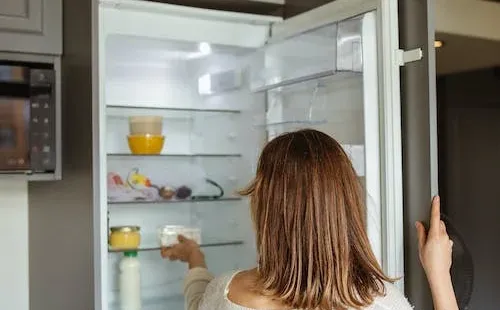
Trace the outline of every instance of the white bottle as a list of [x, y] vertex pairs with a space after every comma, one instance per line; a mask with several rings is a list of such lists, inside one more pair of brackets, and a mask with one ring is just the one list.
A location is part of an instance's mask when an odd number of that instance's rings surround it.
[[137, 257], [137, 251], [126, 251], [119, 264], [120, 275], [119, 276], [120, 302], [121, 310], [141, 310], [141, 293], [140, 289], [141, 285], [140, 276], [140, 263]]

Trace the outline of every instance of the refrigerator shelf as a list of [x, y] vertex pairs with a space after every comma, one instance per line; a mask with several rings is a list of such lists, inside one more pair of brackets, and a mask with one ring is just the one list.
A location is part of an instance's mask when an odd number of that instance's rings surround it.
[[285, 88], [310, 81], [314, 81], [335, 75], [335, 71], [327, 71], [299, 77], [291, 79], [286, 80], [279, 77], [275, 77], [269, 81], [263, 82], [262, 85], [253, 85], [252, 91], [258, 93], [258, 92], [273, 91], [279, 91], [284, 88]]
[[[243, 245], [245, 241], [238, 240], [234, 240], [236, 241], [218, 242], [201, 244], [200, 247], [203, 248], [215, 247], [234, 246]], [[122, 253], [128, 251], [148, 252], [155, 251], [159, 251], [162, 249], [159, 247], [143, 247], [145, 248], [141, 248], [134, 250], [117, 250], [109, 248], [108, 247], [108, 252], [111, 253]]]
[[[241, 112], [240, 110], [222, 109], [211, 109], [189, 108], [170, 107], [150, 106], [145, 106], [123, 105], [106, 105], [106, 107], [109, 111], [110, 109], [115, 110], [131, 109], [129, 110], [142, 111], [146, 110], [157, 111], [185, 112], [216, 113], [223, 113], [240, 114]], [[122, 113], [108, 113], [108, 115], [112, 115], [114, 116]]]
[[354, 79], [362, 78], [363, 74], [361, 72], [349, 71], [327, 71], [318, 73], [307, 76], [304, 76], [288, 80], [283, 80], [280, 78], [275, 78], [273, 82], [266, 85], [259, 86], [255, 86], [252, 91], [257, 93], [262, 92], [266, 92], [279, 93], [286, 92], [292, 90], [299, 90], [304, 87], [311, 83], [338, 83], [341, 85], [340, 83]]
[[200, 153], [196, 154], [165, 154], [143, 155], [139, 155], [128, 153], [108, 153], [107, 156], [110, 157], [192, 157], [190, 158], [199, 157], [240, 157], [243, 155], [239, 154], [204, 154]]
[[128, 205], [135, 204], [133, 205], [142, 204], [164, 204], [187, 203], [199, 203], [203, 202], [234, 201], [238, 201], [242, 200], [242, 198], [236, 197], [221, 197], [223, 198], [211, 199], [196, 199], [174, 200], [155, 200], [149, 201], [145, 200], [127, 201], [108, 201], [108, 205]]
[[258, 127], [271, 127], [283, 125], [305, 125], [316, 126], [326, 124], [329, 122], [326, 120], [311, 121], [309, 120], [298, 120], [296, 121], [285, 121], [269, 123], [260, 125], [255, 125]]
[[[176, 309], [183, 309], [184, 305], [184, 295], [180, 294], [179, 295], [167, 296], [163, 297], [151, 298], [143, 298], [142, 303], [142, 310], [153, 310]], [[119, 302], [113, 302], [109, 304], [109, 310], [121, 310]]]

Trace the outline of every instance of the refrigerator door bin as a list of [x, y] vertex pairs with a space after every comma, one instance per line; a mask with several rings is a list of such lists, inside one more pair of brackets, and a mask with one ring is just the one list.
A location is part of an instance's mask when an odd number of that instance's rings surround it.
[[305, 81], [313, 80], [343, 72], [363, 72], [362, 39], [362, 18], [354, 18], [324, 26], [278, 41], [271, 42], [258, 52], [255, 57], [259, 58], [263, 67], [252, 70], [251, 81], [251, 89], [256, 92], [264, 91]]

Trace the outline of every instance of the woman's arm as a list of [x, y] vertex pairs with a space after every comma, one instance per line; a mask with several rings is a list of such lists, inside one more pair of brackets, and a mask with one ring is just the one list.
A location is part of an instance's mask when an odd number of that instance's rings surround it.
[[188, 310], [198, 310], [199, 308], [205, 292], [209, 284], [213, 279], [213, 277], [206, 268], [200, 267], [196, 267], [189, 270], [184, 282], [184, 292], [186, 308]]
[[423, 224], [417, 221], [416, 225], [419, 242], [419, 251], [420, 259], [428, 280], [432, 294], [435, 310], [458, 310], [458, 307], [451, 279], [450, 270], [452, 262], [452, 251], [453, 243], [450, 239], [446, 231], [446, 226], [440, 219], [440, 198], [437, 196], [433, 198], [431, 214], [430, 227], [427, 234]]
[[186, 307], [187, 310], [198, 310], [202, 299], [207, 287], [214, 277], [207, 271], [204, 255], [201, 251], [199, 245], [195, 242], [180, 235], [178, 238], [180, 242], [172, 247], [162, 248], [161, 253], [162, 257], [172, 260], [180, 260], [188, 263], [189, 269], [184, 284], [184, 292]]

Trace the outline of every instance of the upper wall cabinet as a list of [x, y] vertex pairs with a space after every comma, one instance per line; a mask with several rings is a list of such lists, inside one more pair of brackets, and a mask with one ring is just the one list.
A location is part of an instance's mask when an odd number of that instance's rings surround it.
[[247, 1], [260, 2], [264, 2], [278, 4], [285, 4], [285, 0], [249, 0]]
[[9, 52], [18, 52], [44, 54], [58, 55], [62, 54], [62, 0], [1, 0], [0, 11], [0, 51]]

